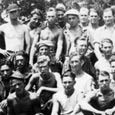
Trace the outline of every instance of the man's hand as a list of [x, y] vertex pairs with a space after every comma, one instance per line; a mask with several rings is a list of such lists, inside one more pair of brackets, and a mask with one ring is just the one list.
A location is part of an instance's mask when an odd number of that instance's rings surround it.
[[4, 55], [6, 57], [8, 57], [10, 55], [7, 51], [7, 50], [0, 49], [0, 53]]
[[37, 96], [40, 96], [41, 92], [46, 89], [45, 88], [45, 86], [44, 88], [43, 86], [39, 88], [37, 92]]
[[2, 108], [2, 109], [6, 107], [7, 107], [7, 100], [6, 99], [4, 100], [0, 103], [0, 108]]
[[108, 109], [104, 112], [108, 115], [113, 115], [113, 111], [114, 112], [112, 109]]

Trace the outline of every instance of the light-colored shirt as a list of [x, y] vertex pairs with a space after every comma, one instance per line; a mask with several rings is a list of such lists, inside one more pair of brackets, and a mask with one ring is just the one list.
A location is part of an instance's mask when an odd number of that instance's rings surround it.
[[93, 83], [93, 79], [92, 76], [91, 76], [85, 72], [83, 72], [80, 76], [76, 76], [75, 80], [76, 82], [74, 87], [77, 91], [81, 92], [86, 93], [92, 90], [93, 88], [93, 86], [91, 86], [95, 83]]
[[[105, 25], [103, 26], [98, 28], [95, 33], [94, 38], [94, 44], [97, 43], [99, 43], [100, 45], [100, 43], [103, 39], [108, 38], [112, 40], [114, 45], [115, 43], [115, 25], [114, 25], [111, 27], [110, 28]], [[114, 50], [115, 52], [115, 48], [114, 46]]]
[[79, 98], [80, 94], [80, 92], [79, 94], [77, 90], [73, 91], [75, 92], [69, 97], [67, 97], [67, 96], [64, 91], [65, 90], [63, 90], [59, 92], [55, 94], [54, 93], [53, 100], [59, 102], [61, 109], [61, 115], [70, 115], [72, 113], [75, 106], [78, 102], [80, 97]]

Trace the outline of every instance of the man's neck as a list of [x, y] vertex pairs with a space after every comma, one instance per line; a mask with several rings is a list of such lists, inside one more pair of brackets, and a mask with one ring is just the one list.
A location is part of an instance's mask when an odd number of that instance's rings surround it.
[[104, 25], [109, 28], [110, 28], [114, 26], [114, 22], [112, 23], [111, 23], [107, 25]]
[[16, 94], [18, 98], [23, 98], [27, 95], [27, 91], [24, 90], [23, 92], [19, 94], [17, 92]]
[[82, 27], [87, 27], [88, 25], [88, 23], [81, 23]]
[[83, 74], [83, 73], [82, 69], [75, 71], [75, 75], [79, 76], [79, 75]]
[[12, 25], [18, 25], [19, 23], [20, 22], [16, 19], [12, 20], [12, 18], [10, 21]]
[[56, 28], [55, 24], [49, 24], [48, 27], [51, 31], [52, 30]]
[[72, 26], [71, 25], [70, 30], [77, 30], [79, 27], [79, 25], [75, 25], [77, 26]]
[[65, 92], [67, 96], [68, 97], [69, 97], [73, 94], [74, 90], [74, 87], [73, 89], [67, 92]]
[[99, 26], [99, 24], [97, 23], [91, 23], [88, 25], [94, 29], [97, 29]]

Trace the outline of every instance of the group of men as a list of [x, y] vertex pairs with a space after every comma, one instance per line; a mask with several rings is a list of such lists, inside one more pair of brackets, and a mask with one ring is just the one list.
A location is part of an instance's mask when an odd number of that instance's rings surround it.
[[[38, 8], [34, 9], [31, 13], [31, 18], [29, 24], [23, 24], [20, 20], [19, 11], [19, 7], [15, 4], [10, 4], [7, 9], [8, 17], [9, 18], [8, 22], [0, 25], [0, 32], [1, 36], [0, 51], [1, 56], [0, 59], [0, 115], [114, 115], [115, 111], [115, 58], [114, 49], [115, 39], [114, 41], [115, 33], [115, 20], [113, 8], [109, 7], [103, 10], [103, 15], [104, 16], [100, 17], [98, 12], [93, 8], [89, 9], [87, 7], [71, 8], [66, 11], [66, 7], [62, 3], [58, 3], [56, 7], [50, 7], [46, 12], [46, 20], [44, 20], [42, 12]], [[105, 24], [100, 27], [99, 22], [102, 17]]]

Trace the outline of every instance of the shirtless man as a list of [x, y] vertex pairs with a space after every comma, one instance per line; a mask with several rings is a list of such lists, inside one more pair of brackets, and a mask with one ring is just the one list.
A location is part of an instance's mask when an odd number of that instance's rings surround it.
[[59, 60], [60, 58], [60, 57], [62, 50], [63, 40], [62, 38], [63, 34], [62, 30], [58, 28], [55, 24], [56, 20], [56, 11], [50, 8], [52, 10], [48, 10], [47, 15], [46, 13], [47, 17], [46, 15], [47, 23], [47, 27], [41, 31], [40, 35], [39, 37], [38, 33], [34, 39], [30, 54], [30, 64], [33, 65], [33, 59], [35, 52], [35, 47], [36, 43], [40, 40], [37, 40], [39, 39], [41, 40], [40, 41], [45, 40], [49, 40], [50, 41], [54, 44], [55, 56], [56, 60]]
[[74, 48], [75, 42], [74, 44], [75, 39], [78, 39], [82, 34], [82, 29], [80, 25], [79, 24], [79, 20], [80, 22], [79, 17], [79, 11], [78, 11], [74, 9], [72, 9], [68, 10], [65, 14], [66, 17], [67, 15], [68, 23], [70, 24], [70, 28], [66, 28], [64, 32], [64, 33], [66, 40], [67, 44], [67, 48], [66, 55], [68, 55], [72, 52], [75, 51], [75, 46]]
[[[30, 43], [30, 39], [29, 32], [26, 26], [22, 24], [21, 23], [18, 19], [19, 14], [18, 9], [19, 9], [17, 5], [15, 4], [10, 4], [7, 9], [10, 21], [9, 19], [9, 22], [0, 26], [0, 32], [1, 30], [4, 34], [5, 44], [5, 51], [4, 49], [0, 49], [0, 53], [4, 55], [4, 56], [8, 56], [9, 55], [8, 51], [14, 51], [12, 52], [23, 50], [25, 49], [28, 54], [29, 53]], [[26, 45], [26, 46], [24, 49], [24, 45]]]
[[37, 95], [34, 93], [29, 92], [24, 89], [25, 86], [23, 76], [24, 78], [23, 74], [22, 74], [17, 71], [13, 73], [11, 81], [11, 85], [15, 92], [11, 94], [10, 93], [7, 99], [8, 109], [7, 113], [8, 111], [7, 115], [37, 115], [39, 109], [37, 105], [38, 105], [37, 102], [38, 102], [37, 99]]

